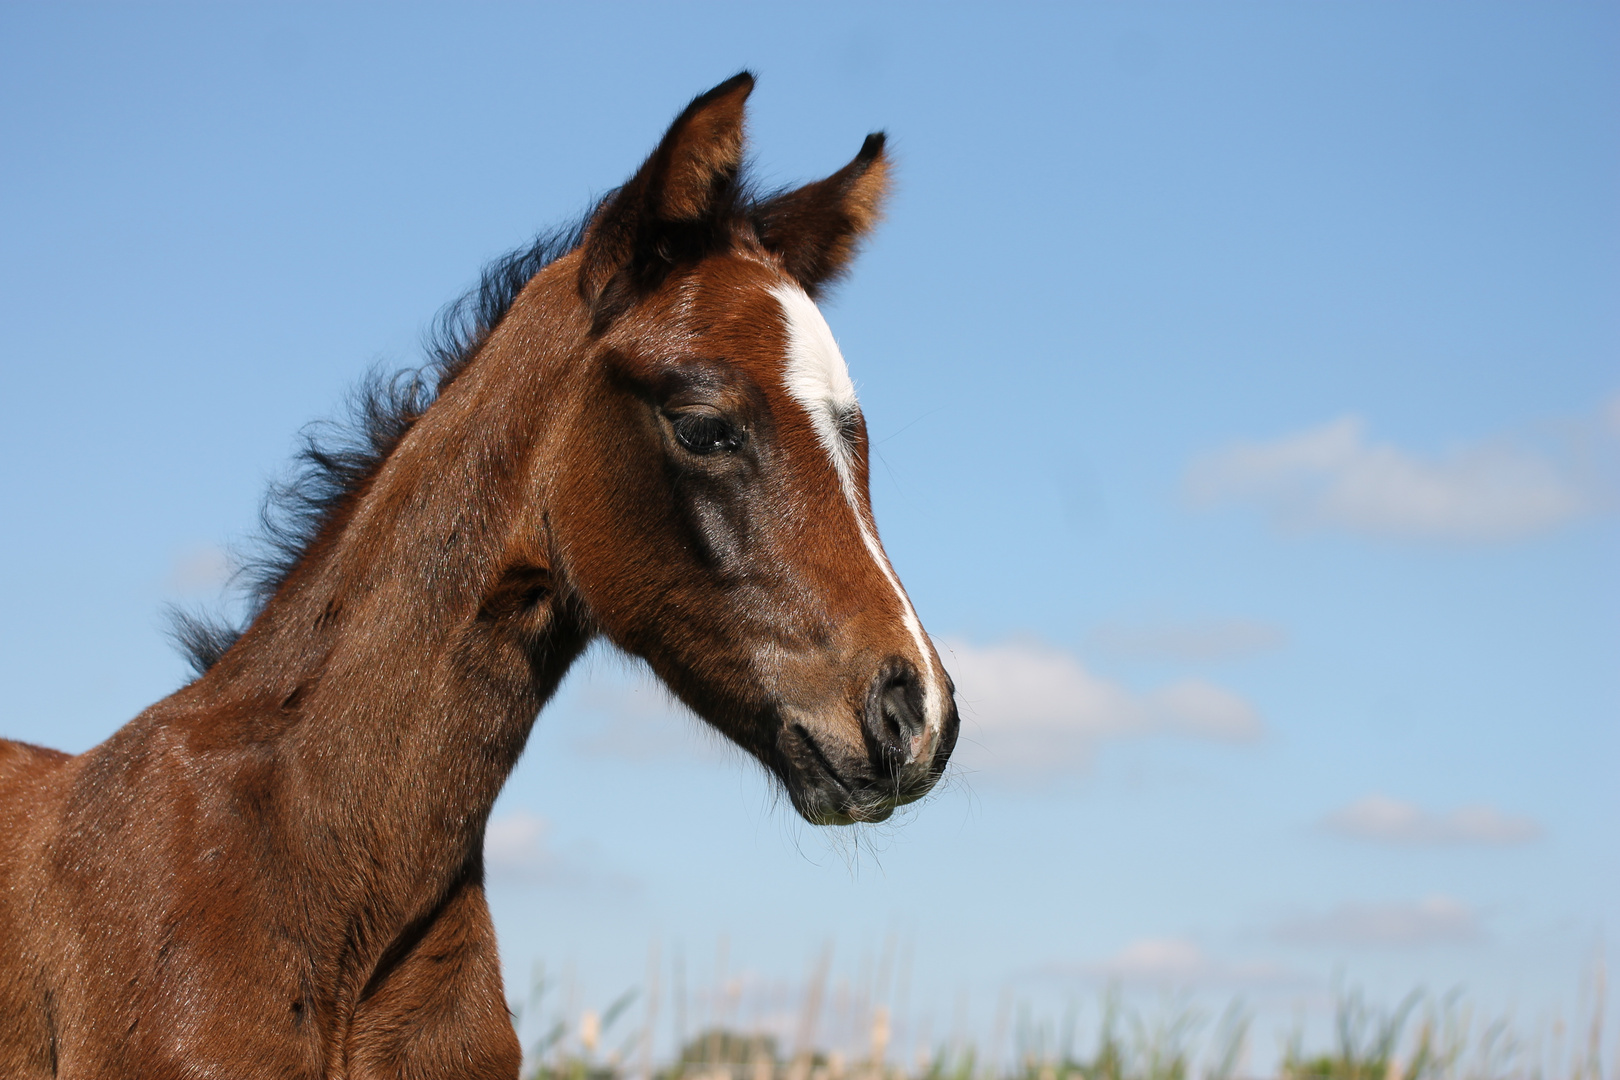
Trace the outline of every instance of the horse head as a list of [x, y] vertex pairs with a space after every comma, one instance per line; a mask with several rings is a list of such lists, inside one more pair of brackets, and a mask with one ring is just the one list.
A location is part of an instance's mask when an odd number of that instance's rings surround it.
[[842, 273], [879, 212], [888, 174], [882, 135], [869, 136], [855, 159], [828, 178], [771, 196], [753, 198], [742, 179], [744, 104], [754, 82], [745, 72], [693, 100], [635, 175], [597, 207], [576, 249], [536, 275], [484, 348], [477, 367], [501, 366], [520, 379], [537, 351], [549, 354], [548, 435], [530, 464], [531, 524], [550, 589], [580, 610], [591, 629], [647, 663], [685, 705], [759, 759], [782, 782], [800, 814], [816, 824], [877, 820], [929, 791], [945, 767], [959, 728], [951, 681], [878, 539], [868, 488], [869, 436], [846, 364], [814, 297]]

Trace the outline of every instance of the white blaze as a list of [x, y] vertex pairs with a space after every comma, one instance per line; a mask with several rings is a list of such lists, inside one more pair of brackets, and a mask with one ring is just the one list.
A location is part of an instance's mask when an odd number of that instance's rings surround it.
[[914, 641], [923, 671], [924, 713], [928, 729], [937, 733], [943, 721], [933, 657], [917, 615], [890, 564], [876, 536], [875, 526], [862, 506], [856, 487], [852, 466], [853, 451], [845, 435], [842, 421], [855, 415], [859, 407], [847, 365], [826, 320], [813, 300], [800, 288], [786, 282], [770, 290], [783, 308], [789, 337], [785, 373], [786, 389], [805, 411], [821, 443], [831, 459], [866, 550], [898, 598], [905, 626]]

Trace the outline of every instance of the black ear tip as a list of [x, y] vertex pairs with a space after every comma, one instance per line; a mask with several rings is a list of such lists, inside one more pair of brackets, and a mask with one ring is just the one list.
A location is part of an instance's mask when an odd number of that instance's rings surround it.
[[877, 157], [882, 153], [886, 143], [886, 132], [878, 131], [867, 135], [856, 158], [857, 162], [868, 163]]
[[752, 91], [756, 81], [756, 77], [751, 71], [744, 69], [698, 97], [693, 104], [702, 104], [731, 94], [741, 89], [745, 95]]

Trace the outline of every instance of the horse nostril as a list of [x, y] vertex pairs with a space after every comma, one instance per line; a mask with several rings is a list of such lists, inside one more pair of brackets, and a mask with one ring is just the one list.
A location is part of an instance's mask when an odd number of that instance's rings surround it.
[[891, 660], [884, 665], [870, 689], [864, 719], [865, 734], [873, 761], [882, 771], [891, 772], [913, 761], [913, 747], [926, 728], [920, 683], [912, 666], [903, 660]]

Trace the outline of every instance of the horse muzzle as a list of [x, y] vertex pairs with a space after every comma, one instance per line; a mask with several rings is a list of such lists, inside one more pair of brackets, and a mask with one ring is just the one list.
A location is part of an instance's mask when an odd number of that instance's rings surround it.
[[855, 725], [846, 718], [839, 725], [813, 724], [788, 718], [780, 730], [778, 771], [799, 814], [814, 824], [846, 824], [884, 821], [897, 807], [920, 799], [932, 789], [944, 771], [957, 738], [960, 718], [949, 686], [939, 688], [938, 722], [930, 723], [926, 691], [911, 664], [894, 658], [884, 663], [870, 685]]

